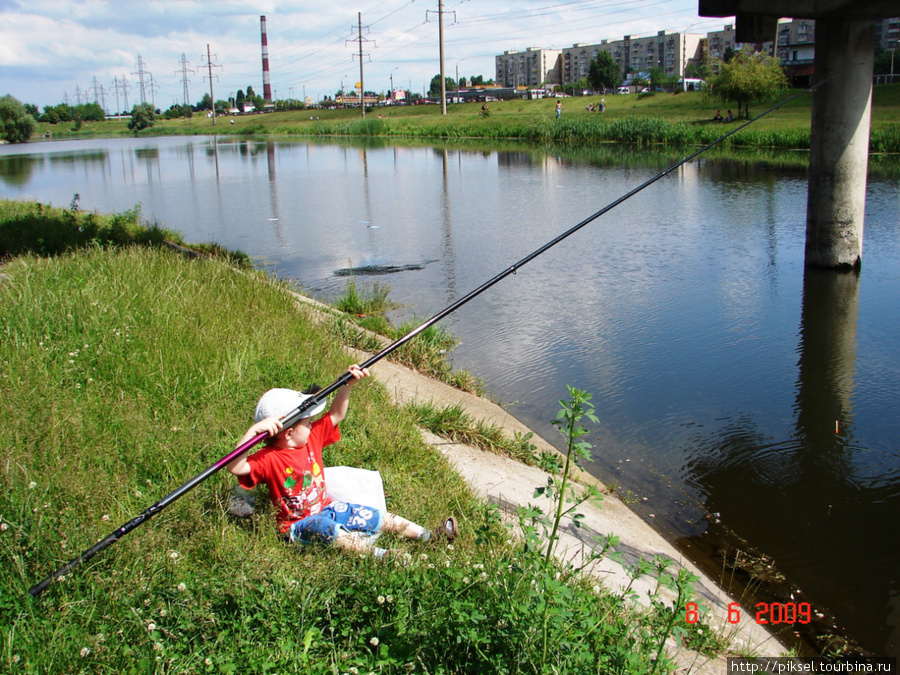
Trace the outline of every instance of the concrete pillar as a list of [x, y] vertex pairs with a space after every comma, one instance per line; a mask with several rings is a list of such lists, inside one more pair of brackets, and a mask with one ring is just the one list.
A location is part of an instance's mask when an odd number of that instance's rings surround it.
[[815, 55], [815, 83], [826, 81], [813, 92], [805, 259], [806, 267], [844, 268], [861, 265], [870, 120], [875, 27], [873, 21], [831, 16], [816, 20]]

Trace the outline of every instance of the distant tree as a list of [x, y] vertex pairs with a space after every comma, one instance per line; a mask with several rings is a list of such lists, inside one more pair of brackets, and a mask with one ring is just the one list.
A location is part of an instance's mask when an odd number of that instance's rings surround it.
[[[441, 95], [440, 74], [436, 74], [431, 80], [428, 93], [429, 97], [440, 97]], [[456, 84], [453, 78], [445, 77], [445, 91], [451, 91], [456, 89]]]
[[98, 102], [92, 102], [75, 106], [75, 116], [84, 121], [90, 121], [97, 122], [105, 120], [105, 112]]
[[616, 63], [608, 52], [602, 51], [598, 53], [596, 58], [590, 61], [588, 71], [588, 79], [591, 85], [594, 90], [611, 89], [617, 88], [622, 81], [622, 74], [620, 66]]
[[34, 118], [26, 112], [25, 106], [10, 94], [0, 98], [0, 138], [12, 143], [27, 142], [33, 133], [36, 125]]
[[72, 107], [64, 103], [57, 104], [59, 105], [45, 107], [44, 112], [41, 116], [40, 121], [45, 123], [56, 124], [62, 122], [69, 122], [73, 120], [73, 112]]
[[245, 99], [245, 95], [243, 90], [238, 89], [235, 99], [235, 107], [242, 110]]
[[734, 102], [737, 107], [737, 117], [743, 113], [748, 120], [750, 116], [749, 107], [751, 103], [759, 103], [771, 100], [781, 91], [789, 85], [778, 59], [761, 52], [753, 53], [742, 51], [734, 54], [729, 63], [720, 63], [720, 74], [712, 79], [712, 95], [724, 102]]
[[127, 126], [131, 130], [137, 135], [141, 130], [152, 127], [155, 124], [156, 114], [152, 106], [147, 103], [142, 103], [137, 105], [132, 109], [131, 118]]
[[205, 93], [196, 107], [196, 111], [212, 110], [212, 101], [211, 97], [209, 93]]
[[190, 105], [184, 105], [174, 104], [161, 115], [166, 119], [173, 119], [181, 117], [192, 118], [193, 110]]
[[873, 70], [874, 74], [891, 74], [892, 72], [900, 74], [900, 53], [894, 50], [892, 51], [882, 51], [876, 53]]
[[477, 76], [473, 76], [470, 81], [469, 86], [481, 86], [485, 84], [483, 75], [479, 75]]
[[40, 116], [40, 110], [37, 105], [28, 103], [24, 103], [23, 105], [26, 113], [32, 116], [36, 120], [38, 120]]

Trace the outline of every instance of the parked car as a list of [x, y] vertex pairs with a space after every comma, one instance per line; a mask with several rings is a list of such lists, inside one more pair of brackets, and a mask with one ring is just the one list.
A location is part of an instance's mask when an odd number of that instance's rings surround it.
[[627, 94], [631, 93], [630, 88], [626, 86], [619, 86], [616, 92], [618, 94]]

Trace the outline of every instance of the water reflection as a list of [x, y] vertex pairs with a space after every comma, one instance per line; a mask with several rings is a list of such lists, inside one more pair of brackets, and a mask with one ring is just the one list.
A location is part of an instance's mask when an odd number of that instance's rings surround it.
[[[803, 601], [811, 602], [815, 611], [834, 615], [839, 626], [853, 626], [864, 648], [879, 654], [896, 654], [898, 632], [888, 615], [896, 594], [896, 563], [900, 556], [900, 541], [892, 530], [900, 517], [900, 502], [896, 482], [885, 482], [885, 475], [873, 475], [873, 463], [896, 475], [900, 467], [889, 451], [877, 459], [854, 439], [853, 404], [857, 355], [860, 278], [856, 273], [806, 269], [804, 277], [796, 398], [793, 408], [794, 434], [784, 442], [770, 436], [751, 419], [739, 419], [710, 437], [697, 439], [699, 450], [689, 469], [707, 495], [706, 505], [744, 539], [773, 558], [778, 571], [803, 590]], [[832, 568], [840, 560], [840, 582], [836, 584]], [[861, 598], [883, 598], [883, 602], [865, 603]], [[880, 535], [874, 524], [880, 524], [887, 529]], [[702, 548], [702, 536], [692, 542]]]

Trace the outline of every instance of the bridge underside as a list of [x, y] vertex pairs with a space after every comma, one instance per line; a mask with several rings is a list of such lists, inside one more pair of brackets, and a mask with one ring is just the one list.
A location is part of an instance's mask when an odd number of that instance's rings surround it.
[[806, 234], [806, 263], [807, 267], [856, 268], [861, 265], [874, 53], [875, 20], [897, 16], [897, 0], [787, 0], [775, 3], [770, 0], [699, 0], [699, 15], [711, 17], [735, 17], [735, 41], [742, 43], [759, 43], [776, 40], [777, 22], [780, 17], [815, 19], [816, 23], [809, 177]]

